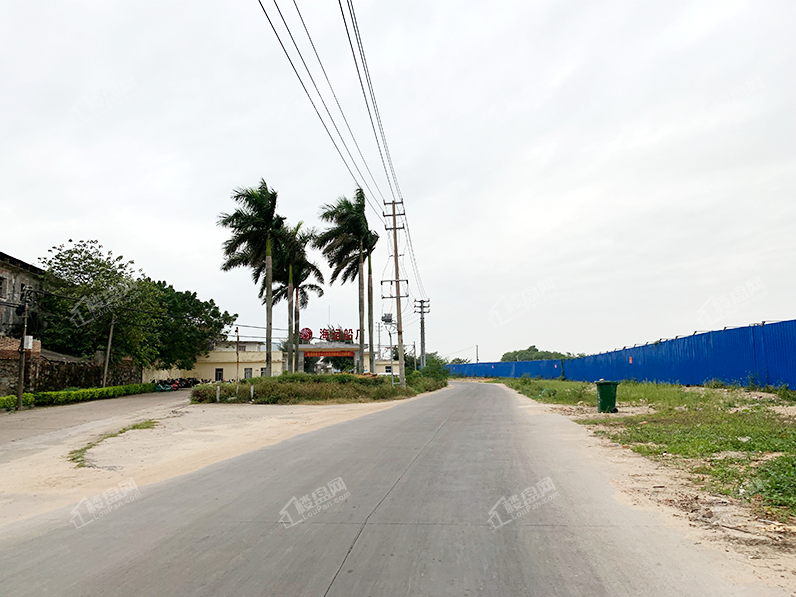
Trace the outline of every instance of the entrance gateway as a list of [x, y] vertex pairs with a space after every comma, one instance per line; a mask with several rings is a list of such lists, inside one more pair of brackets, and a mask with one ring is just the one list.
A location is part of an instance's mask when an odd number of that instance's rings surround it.
[[298, 348], [299, 352], [299, 371], [303, 371], [304, 365], [304, 357], [354, 357], [355, 368], [359, 361], [359, 350], [350, 344], [343, 343], [329, 342], [330, 343], [308, 344], [300, 344]]

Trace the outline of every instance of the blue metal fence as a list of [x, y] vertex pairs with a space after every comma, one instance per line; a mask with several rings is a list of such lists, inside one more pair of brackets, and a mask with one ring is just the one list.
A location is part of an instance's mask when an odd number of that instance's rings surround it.
[[651, 381], [697, 385], [716, 379], [728, 384], [786, 385], [796, 389], [796, 320], [786, 321], [704, 333], [596, 355], [561, 361], [557, 360], [465, 364], [448, 366], [451, 373], [471, 377], [521, 377], [525, 375], [550, 379], [560, 377], [562, 372], [567, 380], [594, 381], [601, 379]]

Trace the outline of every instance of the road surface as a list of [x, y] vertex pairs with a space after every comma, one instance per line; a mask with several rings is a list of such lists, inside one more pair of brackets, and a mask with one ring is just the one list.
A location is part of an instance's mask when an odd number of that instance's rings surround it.
[[[0, 542], [0, 593], [4, 596], [263, 596], [393, 597], [398, 596], [714, 596], [784, 595], [761, 585], [731, 585], [715, 571], [723, 556], [688, 540], [655, 515], [620, 504], [597, 458], [584, 447], [580, 426], [553, 414], [529, 414], [528, 402], [500, 385], [453, 382], [452, 387], [390, 409], [299, 436], [169, 481], [139, 488], [140, 496], [94, 520], [85, 511], [78, 519], [70, 507], [5, 529]], [[319, 512], [299, 514], [297, 501], [334, 495]], [[528, 512], [508, 514], [504, 500], [524, 496], [530, 503]]]

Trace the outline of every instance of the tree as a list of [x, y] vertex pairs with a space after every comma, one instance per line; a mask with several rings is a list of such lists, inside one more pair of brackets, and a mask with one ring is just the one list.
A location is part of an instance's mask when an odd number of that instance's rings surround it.
[[232, 325], [237, 317], [219, 309], [213, 300], [201, 301], [194, 292], [187, 291], [179, 292], [163, 281], [155, 282], [148, 279], [144, 281], [151, 286], [163, 310], [163, 315], [156, 320], [155, 329], [158, 340], [156, 364], [159, 369], [168, 369], [175, 368], [189, 370], [193, 368], [199, 355], [206, 355], [213, 344], [225, 339], [224, 330]]
[[571, 353], [563, 353], [551, 351], [539, 351], [534, 344], [527, 349], [508, 352], [503, 354], [500, 361], [531, 361], [538, 360], [561, 359], [567, 359], [576, 358], [576, 356], [586, 356], [584, 355], [575, 355]]
[[370, 371], [374, 370], [375, 356], [373, 349], [372, 269], [370, 265], [370, 257], [375, 248], [379, 237], [376, 232], [369, 229], [366, 214], [365, 196], [362, 188], [357, 188], [353, 202], [345, 197], [339, 197], [336, 203], [323, 205], [321, 209], [320, 218], [331, 225], [315, 239], [315, 246], [321, 250], [329, 265], [333, 270], [330, 282], [334, 283], [338, 278], [344, 283], [359, 278], [359, 347], [360, 353], [359, 370], [360, 374], [364, 369], [365, 299], [364, 259], [368, 257], [369, 267], [368, 279], [370, 303], [368, 324], [370, 351]]
[[225, 260], [221, 270], [226, 271], [239, 267], [249, 267], [253, 269], [252, 276], [256, 284], [264, 278], [260, 294], [265, 290], [266, 319], [266, 375], [270, 376], [272, 372], [272, 357], [271, 353], [272, 335], [273, 244], [274, 238], [284, 227], [284, 218], [276, 214], [277, 192], [269, 188], [262, 178], [257, 188], [238, 188], [233, 191], [232, 198], [239, 206], [232, 214], [221, 213], [217, 224], [233, 231], [230, 237], [223, 245]]
[[323, 359], [329, 362], [332, 366], [334, 370], [342, 372], [347, 372], [353, 370], [355, 365], [354, 358], [341, 356], [337, 357], [328, 357], [328, 356]]
[[445, 358], [441, 357], [437, 352], [426, 353], [426, 366], [420, 369], [420, 374], [424, 377], [428, 377], [438, 379], [447, 379], [449, 376], [449, 372], [446, 366], [448, 362]]
[[137, 366], [150, 366], [156, 357], [157, 338], [153, 329], [154, 317], [159, 313], [157, 301], [142, 282], [140, 270], [135, 270], [134, 263], [103, 249], [97, 240], [80, 241], [74, 242], [70, 239], [67, 244], [52, 247], [40, 261], [45, 272], [42, 283], [43, 294], [38, 298], [41, 317], [35, 330], [46, 347], [52, 350], [79, 357], [92, 358], [99, 351], [108, 352], [111, 336], [113, 340], [107, 361], [116, 361], [125, 356], [131, 357]]
[[194, 292], [179, 292], [165, 282], [154, 282], [133, 269], [133, 263], [104, 250], [98, 241], [80, 241], [70, 246], [61, 245], [50, 250], [53, 255], [40, 259], [45, 268], [44, 291], [40, 304], [46, 317], [40, 336], [46, 347], [75, 356], [92, 357], [99, 349], [110, 353], [105, 362], [117, 362], [123, 357], [131, 357], [137, 366], [148, 367], [192, 369], [198, 355], [206, 353], [211, 343], [223, 338], [223, 329], [232, 324], [236, 316], [219, 310], [213, 301], [201, 301]]
[[[415, 354], [411, 351], [407, 351], [405, 346], [404, 351], [404, 359], [405, 367], [407, 371], [414, 371], [420, 364], [420, 359], [416, 358]], [[397, 362], [399, 357], [398, 348], [397, 346], [392, 346], [391, 351], [392, 359]]]
[[300, 336], [300, 310], [308, 307], [310, 292], [322, 297], [324, 292], [322, 287], [311, 280], [314, 279], [322, 285], [325, 279], [317, 265], [308, 259], [307, 248], [315, 239], [315, 231], [311, 229], [302, 229], [303, 222], [299, 222], [295, 227], [284, 229], [279, 237], [279, 249], [276, 267], [276, 280], [279, 284], [273, 295], [274, 303], [287, 298], [288, 306], [288, 371], [298, 371], [298, 359]]
[[471, 361], [472, 360], [459, 357], [455, 358], [450, 361], [450, 364], [467, 364], [471, 362]]

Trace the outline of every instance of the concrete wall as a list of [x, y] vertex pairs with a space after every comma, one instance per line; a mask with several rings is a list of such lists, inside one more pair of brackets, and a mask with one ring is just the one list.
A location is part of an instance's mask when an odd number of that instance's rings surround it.
[[[34, 351], [28, 351], [26, 358], [25, 385], [24, 392], [43, 391], [58, 391], [69, 387], [82, 388], [101, 387], [104, 366], [85, 362], [74, 363], [50, 362], [40, 356], [40, 342], [34, 340]], [[19, 368], [19, 353], [15, 350], [0, 349], [0, 396], [12, 395], [16, 393]], [[108, 385], [123, 385], [142, 382], [140, 369], [132, 366], [118, 365], [109, 367]], [[9, 343], [18, 343], [18, 339], [0, 338], [0, 346], [5, 346]]]

